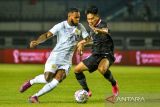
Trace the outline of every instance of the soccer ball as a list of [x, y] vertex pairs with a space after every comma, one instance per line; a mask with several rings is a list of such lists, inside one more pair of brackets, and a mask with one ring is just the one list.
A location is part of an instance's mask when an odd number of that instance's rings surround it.
[[78, 90], [76, 91], [74, 97], [75, 95], [75, 101], [76, 99], [77, 103], [86, 103], [88, 98], [88, 92], [82, 89], [83, 90]]

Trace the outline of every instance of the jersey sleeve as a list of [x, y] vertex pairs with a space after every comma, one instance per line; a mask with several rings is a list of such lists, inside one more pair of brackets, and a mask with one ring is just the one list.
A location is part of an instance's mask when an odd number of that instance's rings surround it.
[[53, 35], [57, 35], [57, 34], [63, 26], [63, 25], [62, 21], [61, 23], [59, 23], [54, 26], [49, 30]]
[[85, 28], [81, 23], [80, 25], [80, 29], [82, 33], [82, 38], [85, 38], [89, 36], [89, 35]]
[[102, 28], [108, 28], [107, 23], [103, 21], [102, 20], [101, 27]]

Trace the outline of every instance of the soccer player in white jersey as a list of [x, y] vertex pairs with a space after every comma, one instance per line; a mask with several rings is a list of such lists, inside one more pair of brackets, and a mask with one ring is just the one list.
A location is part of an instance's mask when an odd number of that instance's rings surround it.
[[[74, 8], [71, 8], [68, 12], [68, 16], [67, 20], [57, 24], [51, 29], [48, 32], [41, 35], [39, 37], [37, 40], [31, 41], [30, 46], [32, 49], [49, 38], [53, 36], [57, 36], [57, 43], [55, 47], [52, 51], [50, 55], [45, 64], [44, 74], [41, 74], [30, 80], [26, 82], [21, 86], [20, 91], [21, 93], [25, 91], [29, 88], [34, 84], [39, 83], [45, 83], [44, 87], [36, 93], [30, 97], [29, 96], [29, 101], [32, 103], [39, 103], [38, 98], [39, 97], [50, 91], [58, 85], [61, 81], [65, 79], [65, 78], [69, 72], [71, 66], [73, 53], [76, 48], [81, 42], [79, 42], [80, 38], [83, 38], [83, 41], [88, 39], [88, 34], [86, 30], [82, 24], [80, 23], [79, 22], [80, 17], [80, 13], [78, 9]], [[77, 49], [80, 51], [81, 49], [82, 48]]]

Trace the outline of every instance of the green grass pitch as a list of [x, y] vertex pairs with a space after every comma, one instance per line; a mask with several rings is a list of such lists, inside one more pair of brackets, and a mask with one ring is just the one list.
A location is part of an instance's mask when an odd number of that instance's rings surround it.
[[28, 103], [28, 97], [35, 93], [36, 92], [43, 87], [43, 84], [37, 84], [33, 86], [28, 90], [22, 94], [20, 93], [19, 92], [19, 88], [23, 83], [25, 81], [34, 77], [39, 74], [43, 73], [43, 69], [44, 65], [37, 65], [31, 64], [33, 65], [27, 64], [28, 65], [18, 64], [20, 65], [12, 64], [0, 64], [0, 107], [156, 107], [160, 106], [160, 67], [146, 67], [118, 66], [112, 66], [111, 69], [114, 76], [118, 81], [120, 89], [120, 98], [121, 96], [128, 97], [126, 96], [135, 97], [142, 97], [146, 100], [144, 101], [139, 102], [129, 101], [118, 101], [114, 104], [105, 101], [105, 98], [110, 95], [111, 95], [111, 86], [109, 82], [105, 80], [101, 74], [97, 71], [91, 74], [87, 72], [85, 72], [85, 73], [87, 80], [89, 86], [92, 91], [93, 96], [89, 99], [87, 103], [83, 104], [79, 104], [75, 102], [74, 97], [74, 92], [79, 89], [81, 89], [80, 85], [79, 85], [74, 76], [73, 69], [73, 67], [71, 70], [67, 78], [53, 90], [45, 95], [40, 97], [39, 100], [40, 100], [40, 104], [32, 104]]

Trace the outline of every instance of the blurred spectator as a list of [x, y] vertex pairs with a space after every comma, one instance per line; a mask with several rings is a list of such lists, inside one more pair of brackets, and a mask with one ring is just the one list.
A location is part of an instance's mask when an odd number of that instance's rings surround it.
[[134, 13], [134, 7], [132, 3], [132, 0], [127, 0], [126, 3], [128, 16], [129, 19], [133, 19]]
[[143, 6], [144, 10], [143, 17], [145, 21], [150, 21], [152, 17], [152, 15], [151, 8], [148, 3], [144, 0], [143, 2]]

